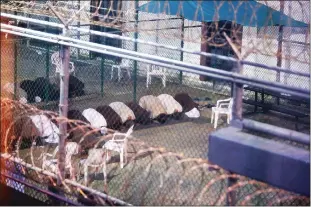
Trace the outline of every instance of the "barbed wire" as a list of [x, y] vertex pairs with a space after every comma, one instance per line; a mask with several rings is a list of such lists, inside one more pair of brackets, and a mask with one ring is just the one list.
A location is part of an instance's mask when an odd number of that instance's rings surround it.
[[[66, 118], [58, 117], [57, 113], [41, 110], [36, 107], [1, 97], [1, 123], [4, 130], [1, 134], [1, 157], [6, 161], [5, 168], [1, 168], [1, 175], [10, 172], [25, 177], [27, 183], [40, 186], [52, 186], [67, 195], [67, 198], [77, 198], [88, 201], [107, 206], [107, 200], [103, 199], [103, 195], [110, 196], [135, 205], [226, 205], [229, 193], [235, 192], [234, 205], [278, 205], [282, 204], [291, 205], [310, 205], [309, 198], [275, 188], [264, 183], [250, 179], [240, 175], [232, 174], [204, 159], [186, 157], [182, 154], [168, 151], [162, 147], [155, 147], [133, 137], [128, 140], [128, 154], [129, 158], [124, 168], [120, 168], [118, 162], [113, 161], [113, 157], [107, 164], [107, 184], [102, 177], [95, 176], [88, 185], [94, 191], [90, 192], [88, 187], [84, 186], [83, 178], [78, 177], [77, 181], [68, 179], [63, 180], [61, 188], [56, 186], [57, 173], [42, 169], [42, 155], [47, 152], [54, 151], [55, 146], [38, 146], [32, 142], [36, 139], [28, 137], [41, 136], [32, 130], [19, 134], [21, 125], [27, 128], [32, 128], [30, 121], [17, 124], [19, 120], [25, 120], [31, 115], [46, 115], [54, 123], [66, 122], [69, 126], [68, 135], [77, 130], [81, 130], [81, 135], [69, 138], [67, 142], [79, 143], [83, 150], [69, 161], [73, 164], [86, 158], [89, 152], [93, 149], [102, 150], [99, 141], [108, 141], [116, 131], [109, 129], [107, 135], [98, 134], [98, 130], [79, 120], [71, 120]], [[236, 183], [229, 187], [227, 179], [235, 179]], [[94, 137], [82, 143], [90, 134]], [[78, 175], [84, 171], [80, 167]]]
[[[194, 43], [204, 45], [211, 48], [232, 48], [223, 36], [223, 33], [229, 34], [231, 40], [237, 49], [243, 53], [242, 59], [253, 58], [253, 54], [267, 58], [276, 57], [286, 61], [291, 60], [303, 64], [310, 64], [309, 40], [310, 34], [308, 29], [294, 34], [296, 43], [292, 42], [292, 38], [284, 33], [282, 39], [287, 40], [283, 44], [286, 50], [291, 47], [294, 48], [290, 54], [286, 51], [280, 52], [278, 32], [272, 32], [278, 30], [279, 26], [267, 26], [261, 27], [260, 32], [256, 32], [250, 27], [243, 27], [234, 23], [235, 19], [223, 23], [218, 21], [207, 23], [202, 23], [200, 18], [203, 14], [201, 2], [199, 0], [191, 21], [187, 21], [187, 25], [183, 23], [181, 15], [184, 9], [181, 1], [176, 12], [171, 8], [169, 1], [158, 3], [162, 5], [161, 13], [157, 14], [153, 14], [154, 11], [149, 11], [148, 8], [139, 10], [139, 17], [136, 24], [135, 17], [136, 13], [135, 8], [135, 2], [117, 1], [117, 5], [113, 5], [113, 1], [97, 1], [96, 5], [92, 5], [88, 2], [81, 2], [80, 6], [77, 1], [9, 1], [6, 3], [1, 4], [1, 9], [13, 12], [18, 12], [24, 15], [36, 15], [39, 17], [48, 17], [57, 18], [48, 5], [52, 3], [55, 10], [64, 20], [71, 20], [77, 24], [86, 25], [91, 25], [117, 29], [125, 35], [129, 34], [130, 36], [135, 32], [139, 32], [141, 36], [154, 39], [154, 35], [163, 42], [174, 42], [178, 40], [190, 43]], [[253, 11], [251, 16], [246, 18], [250, 18], [250, 22], [257, 21], [256, 12], [260, 7], [249, 4]], [[228, 2], [230, 12], [235, 13], [242, 7], [242, 3], [235, 4]], [[217, 1], [214, 10], [216, 15], [226, 6], [224, 2]], [[261, 6], [268, 6], [278, 10], [276, 6], [268, 1], [263, 1]], [[304, 17], [307, 13], [306, 9], [302, 9], [302, 20], [309, 25], [309, 20]], [[295, 4], [300, 8], [305, 8], [303, 2], [299, 2]], [[271, 20], [273, 16], [269, 16], [267, 21]], [[149, 1], [144, 2], [139, 2], [140, 5]], [[237, 19], [237, 14], [233, 16]], [[153, 9], [157, 9], [156, 5]], [[187, 27], [186, 31], [183, 27]]]

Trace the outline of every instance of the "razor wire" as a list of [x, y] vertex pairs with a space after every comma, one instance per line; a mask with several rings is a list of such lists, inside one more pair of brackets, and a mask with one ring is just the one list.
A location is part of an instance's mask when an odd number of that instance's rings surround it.
[[[1, 99], [1, 124], [6, 126], [5, 133], [1, 133], [2, 138], [1, 149], [1, 160], [5, 168], [1, 168], [1, 182], [6, 184], [42, 201], [47, 203], [56, 202], [55, 197], [66, 203], [98, 204], [102, 205], [117, 204], [125, 205], [129, 204], [136, 205], [226, 205], [228, 193], [235, 192], [235, 205], [310, 205], [309, 198], [291, 193], [239, 175], [231, 174], [201, 158], [191, 158], [179, 153], [170, 152], [160, 147], [153, 147], [133, 136], [128, 142], [128, 163], [120, 169], [119, 164], [111, 160], [107, 162], [107, 183], [104, 182], [102, 177], [98, 177], [98, 172], [91, 176], [88, 184], [84, 183], [83, 165], [79, 165], [78, 169], [79, 175], [76, 181], [66, 178], [60, 187], [55, 186], [56, 175], [48, 169], [42, 171], [42, 153], [54, 151], [53, 146], [33, 144], [34, 138], [31, 139], [30, 134], [18, 134], [20, 127], [31, 127], [30, 122], [25, 122], [21, 125], [17, 123], [33, 114], [44, 114], [50, 117], [50, 120], [57, 122], [64, 121], [72, 127], [69, 133], [78, 130], [85, 132], [78, 137], [74, 138], [75, 142], [80, 143], [90, 135], [96, 140], [108, 141], [108, 136], [97, 135], [98, 130], [78, 120], [64, 120], [59, 118], [56, 113], [40, 110], [32, 106], [8, 99]], [[69, 162], [78, 162], [88, 156], [86, 152], [92, 149], [101, 150], [95, 142], [83, 143], [81, 152]], [[238, 182], [233, 186], [227, 187], [227, 178], [235, 178]], [[68, 143], [74, 141], [68, 139]], [[93, 166], [99, 168], [101, 166]]]

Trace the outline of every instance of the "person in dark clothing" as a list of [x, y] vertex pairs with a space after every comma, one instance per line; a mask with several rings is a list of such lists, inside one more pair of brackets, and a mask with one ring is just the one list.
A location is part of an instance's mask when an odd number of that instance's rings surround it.
[[122, 125], [122, 120], [120, 116], [109, 106], [108, 105], [104, 105], [96, 108], [96, 111], [103, 115], [107, 122], [107, 128], [108, 128], [116, 130], [120, 130]]
[[144, 124], [144, 125], [152, 123], [152, 119], [150, 117], [151, 112], [149, 112], [143, 108], [138, 104], [134, 102], [129, 102], [125, 104], [134, 112], [136, 118], [135, 121], [137, 123]]
[[[55, 85], [50, 83], [48, 79], [43, 77], [40, 77], [36, 79], [35, 78], [33, 91], [35, 91], [35, 95], [40, 97], [42, 99], [44, 98], [46, 93], [47, 93], [48, 95], [48, 100], [54, 101], [59, 99], [60, 93], [60, 92], [59, 88]], [[48, 91], [46, 92], [46, 88]]]
[[69, 110], [67, 115], [68, 119], [79, 120], [84, 122], [88, 124], [90, 124], [88, 120], [82, 115], [81, 111], [77, 110], [73, 109], [75, 110]]
[[54, 100], [54, 101], [59, 99], [60, 92], [56, 85], [51, 84], [47, 79], [43, 77], [39, 77], [33, 81], [31, 80], [25, 80], [21, 82], [20, 86], [27, 94], [27, 99], [29, 103], [31, 103], [35, 102], [35, 97], [39, 97], [43, 100], [47, 93], [48, 95], [48, 100]]
[[167, 114], [165, 109], [159, 98], [155, 96], [151, 95], [148, 95], [141, 97], [139, 101], [139, 105], [143, 108], [151, 113], [151, 117], [152, 119], [157, 121], [162, 124], [163, 124], [169, 119], [169, 115]]
[[80, 80], [76, 77], [72, 75], [70, 75], [69, 78], [69, 98], [85, 95], [85, 91], [84, 90], [85, 84]]
[[[27, 98], [29, 103], [31, 103], [35, 102], [35, 97], [37, 96], [41, 98], [41, 100], [45, 98], [46, 94], [48, 94], [47, 100], [54, 101], [59, 100], [60, 93], [60, 89], [58, 85], [54, 84], [51, 84], [48, 78], [43, 77], [39, 77], [34, 80], [35, 81], [29, 80], [25, 80], [21, 82], [20, 87], [21, 88], [27, 93]], [[70, 98], [85, 95], [84, 87], [85, 87], [84, 83], [76, 77], [71, 75], [69, 77], [68, 97]]]
[[34, 86], [34, 81], [30, 80], [23, 80], [20, 84], [20, 88], [24, 90], [27, 94], [27, 99], [29, 103], [35, 102], [35, 96], [36, 96], [34, 92], [33, 92], [35, 87]]
[[199, 109], [198, 108], [199, 105], [193, 101], [191, 97], [186, 93], [179, 93], [175, 95], [174, 99], [178, 102], [180, 103], [180, 104], [183, 108], [183, 112], [188, 112], [194, 108], [195, 108]]

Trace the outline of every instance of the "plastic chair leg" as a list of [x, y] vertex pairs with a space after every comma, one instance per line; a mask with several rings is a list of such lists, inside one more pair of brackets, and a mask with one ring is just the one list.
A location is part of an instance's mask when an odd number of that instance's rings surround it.
[[121, 76], [121, 68], [118, 68], [118, 82], [120, 82]]
[[84, 167], [84, 183], [86, 187], [88, 184], [88, 165], [85, 164]]
[[112, 66], [111, 73], [111, 81], [113, 78], [114, 66], [113, 68]]
[[124, 165], [123, 161], [124, 163], [123, 159], [124, 159], [123, 149], [120, 154], [120, 164], [121, 170], [124, 166]]
[[218, 118], [219, 116], [217, 112], [215, 112], [215, 116], [214, 125], [215, 130], [217, 128]]
[[164, 87], [166, 87], [166, 76], [163, 76], [162, 81]]
[[76, 181], [76, 169], [74, 167], [70, 167], [70, 178], [75, 181]]
[[148, 89], [149, 85], [150, 83], [151, 85], [151, 76], [149, 75], [147, 75], [146, 86]]
[[124, 162], [126, 165], [127, 161], [127, 149], [124, 149]]
[[104, 161], [103, 165], [103, 169], [104, 183], [106, 184], [107, 183], [107, 179], [106, 166], [106, 161]]
[[128, 68], [127, 71], [129, 79], [131, 79], [131, 77], [130, 70]]
[[214, 111], [212, 111], [211, 120], [211, 125], [213, 123], [214, 115]]
[[110, 153], [107, 149], [106, 151], [106, 160], [107, 162], [110, 158]]

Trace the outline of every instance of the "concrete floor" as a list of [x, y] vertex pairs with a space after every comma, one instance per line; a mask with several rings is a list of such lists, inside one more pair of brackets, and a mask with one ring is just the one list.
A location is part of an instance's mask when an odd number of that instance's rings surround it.
[[[93, 176], [90, 187], [100, 191], [104, 191], [108, 194], [136, 205], [214, 205], [215, 201], [228, 190], [226, 186], [226, 180], [223, 180], [212, 186], [205, 192], [202, 200], [194, 199], [201, 191], [207, 182], [214, 180], [225, 173], [222, 169], [219, 173], [208, 169], [196, 170], [188, 174], [190, 168], [194, 166], [198, 167], [198, 164], [193, 163], [181, 169], [181, 166], [176, 166], [177, 161], [174, 157], [166, 160], [162, 158], [155, 161], [156, 156], [146, 153], [146, 155], [141, 157], [136, 160], [132, 160], [122, 170], [119, 166], [118, 156], [113, 156], [107, 168], [109, 182], [107, 188], [104, 184], [102, 176]], [[204, 109], [201, 113], [201, 117], [194, 120], [186, 120], [169, 124], [156, 124], [151, 127], [143, 129], [135, 130], [133, 134], [134, 139], [130, 141], [129, 154], [129, 160], [142, 148], [138, 143], [142, 142], [147, 146], [163, 147], [168, 151], [179, 153], [183, 154], [185, 158], [203, 158], [207, 159], [208, 147], [208, 136], [214, 129], [210, 121], [211, 109]], [[95, 108], [100, 105], [108, 104], [114, 101], [120, 101], [124, 102], [133, 100], [133, 85], [132, 81], [117, 82], [109, 80], [109, 69], [107, 72], [104, 81], [104, 94], [100, 94], [100, 78], [97, 66], [87, 67], [77, 65], [77, 76], [87, 82], [86, 87], [87, 96], [71, 99], [69, 102], [69, 109], [77, 109], [82, 110], [88, 108]], [[144, 77], [138, 79], [137, 86], [137, 100], [142, 96], [151, 94], [156, 95], [163, 93], [174, 95], [179, 92], [187, 92], [193, 97], [207, 97], [211, 98], [213, 103], [220, 99], [224, 98], [224, 96], [205, 90], [193, 88], [184, 85], [168, 82], [167, 87], [163, 88], [159, 80], [155, 80], [147, 90]], [[252, 107], [244, 106], [244, 117], [270, 124], [291, 129], [295, 129], [295, 120], [291, 117], [276, 113], [251, 113]], [[44, 69], [45, 65], [43, 61], [39, 61], [35, 64], [31, 55], [36, 57], [39, 55], [26, 52], [28, 61], [23, 61], [23, 67], [29, 68], [29, 71], [23, 70], [19, 70], [19, 74], [28, 78], [36, 77], [41, 71], [40, 76], [44, 76]], [[263, 189], [270, 186], [263, 187], [257, 182], [243, 187], [236, 191], [239, 199], [258, 190]], [[265, 197], [259, 195], [258, 199], [254, 199], [249, 203], [252, 205], [267, 205], [271, 199], [277, 199], [276, 193]], [[58, 111], [58, 103], [47, 103], [36, 104], [39, 108]], [[24, 158], [26, 162], [31, 163], [28, 149], [20, 151], [20, 156]], [[218, 128], [226, 126], [225, 118], [221, 118], [219, 122]], [[168, 178], [164, 177], [168, 171], [168, 166], [174, 168], [173, 172]], [[310, 126], [305, 126], [302, 132], [310, 134]], [[34, 157], [39, 157], [41, 150], [34, 150]], [[40, 163], [35, 163], [36, 166], [40, 167]], [[219, 205], [225, 205], [224, 201]], [[41, 183], [39, 179], [37, 183]], [[162, 184], [164, 178], [166, 179]], [[184, 182], [177, 182], [180, 180]], [[152, 165], [149, 164], [153, 161]]]

